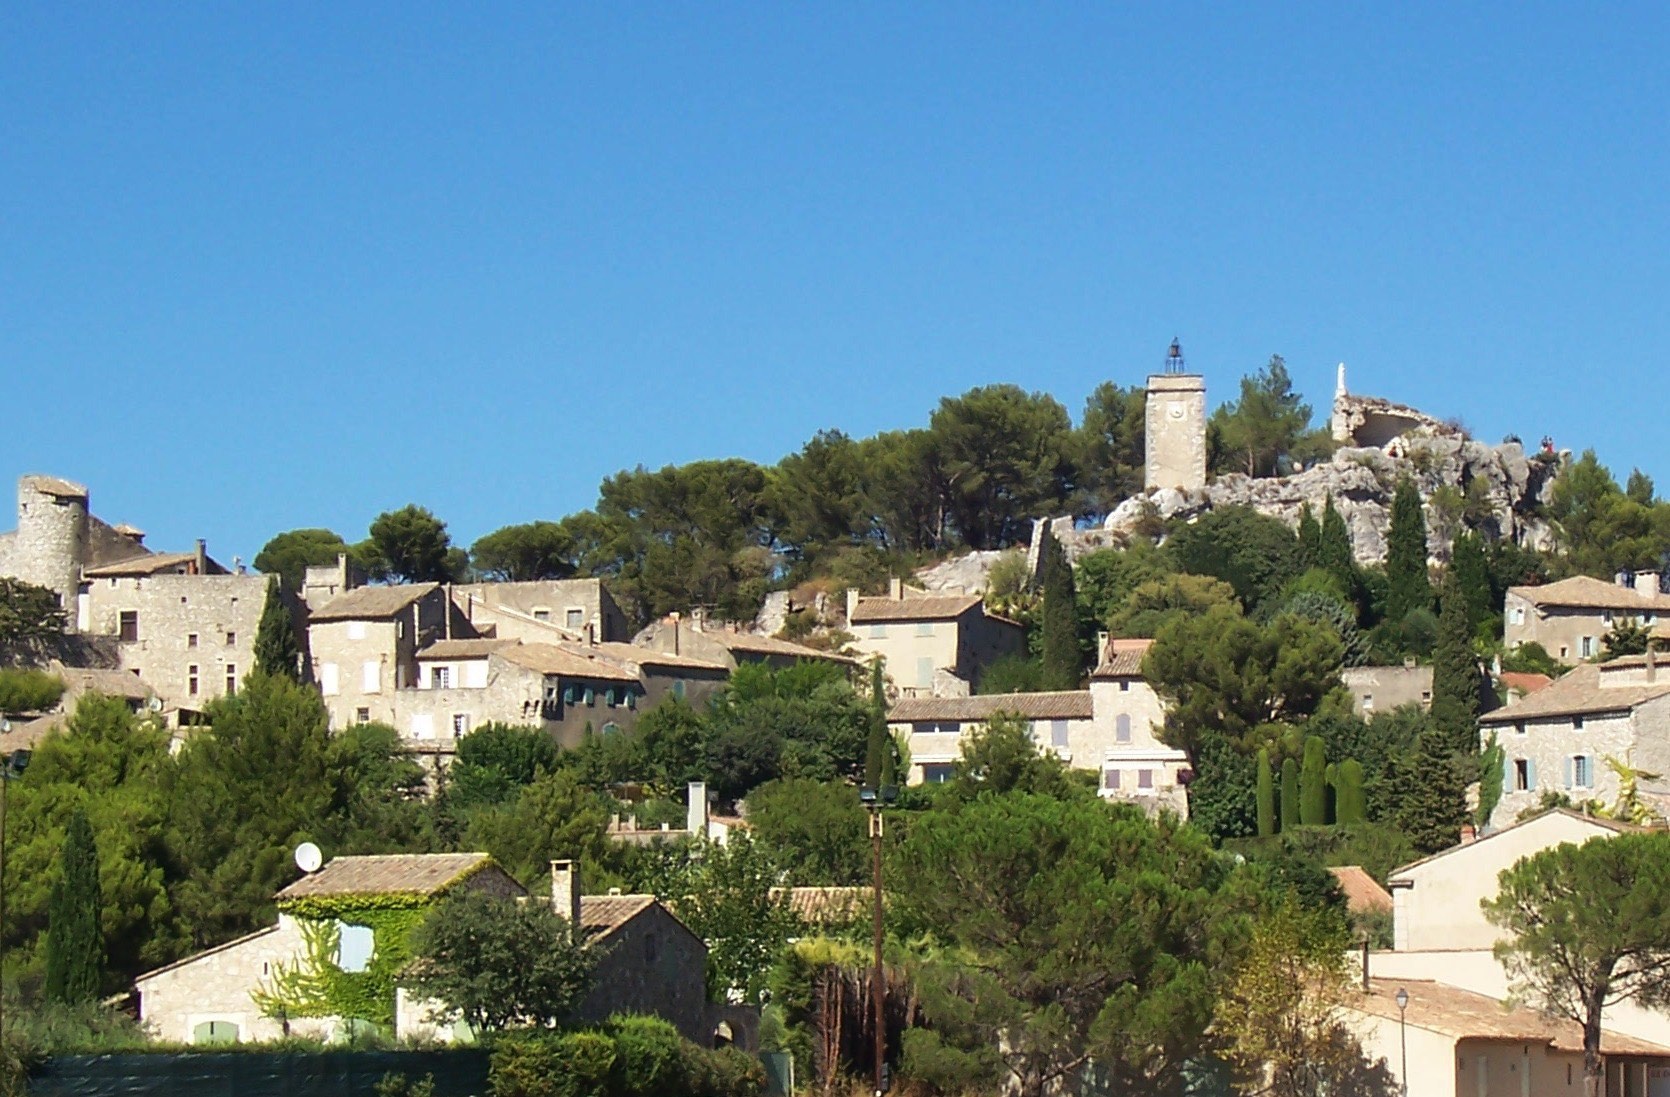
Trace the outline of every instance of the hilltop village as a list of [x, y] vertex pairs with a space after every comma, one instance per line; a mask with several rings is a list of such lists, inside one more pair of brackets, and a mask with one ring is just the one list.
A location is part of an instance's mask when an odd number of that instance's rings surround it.
[[[943, 400], [926, 428], [857, 439], [825, 431], [774, 467], [723, 459], [609, 477], [594, 511], [490, 532], [465, 552], [419, 504], [377, 516], [357, 543], [322, 528], [276, 533], [247, 566], [196, 545], [160, 552], [139, 528], [97, 515], [89, 486], [44, 474], [19, 477], [16, 530], [0, 536], [0, 741], [10, 805], [0, 942], [15, 1012], [95, 1007], [99, 1039], [198, 1045], [286, 1040], [490, 1045], [502, 1093], [528, 1048], [496, 1039], [518, 1028], [631, 1043], [629, 1017], [658, 1019], [715, 1092], [870, 1090], [872, 1077], [920, 1093], [1576, 1093], [1651, 1094], [1670, 1073], [1669, 889], [1662, 872], [1670, 797], [1670, 618], [1670, 508], [1638, 471], [1622, 487], [1592, 452], [1474, 439], [1463, 424], [1349, 390], [1344, 365], [1321, 427], [1275, 357], [1214, 412], [1177, 343], [1141, 387], [1099, 386], [1076, 425], [1055, 399], [999, 384]], [[446, 930], [487, 926], [464, 947]]]

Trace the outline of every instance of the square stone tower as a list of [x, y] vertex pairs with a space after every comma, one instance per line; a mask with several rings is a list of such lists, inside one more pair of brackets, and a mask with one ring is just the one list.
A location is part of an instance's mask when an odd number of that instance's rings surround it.
[[[1206, 481], [1206, 389], [1203, 375], [1168, 371], [1147, 378], [1145, 429], [1146, 438], [1145, 485], [1146, 489], [1171, 488], [1190, 492], [1203, 488]], [[1174, 343], [1172, 357], [1167, 360], [1181, 365], [1181, 357]]]

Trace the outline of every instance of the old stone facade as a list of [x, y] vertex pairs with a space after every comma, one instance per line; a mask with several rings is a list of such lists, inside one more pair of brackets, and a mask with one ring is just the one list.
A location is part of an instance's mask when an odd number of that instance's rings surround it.
[[87, 487], [52, 476], [24, 475], [17, 484], [18, 515], [16, 531], [0, 534], [0, 573], [57, 591], [68, 617], [73, 621], [76, 597], [80, 587], [82, 569], [147, 555], [143, 532], [127, 525], [111, 526], [91, 514]]
[[319, 686], [333, 728], [368, 721], [397, 725], [396, 693], [416, 684], [418, 650], [447, 635], [450, 629], [467, 630], [467, 626], [440, 585], [430, 583], [382, 587], [362, 587], [342, 594], [311, 614], [308, 629], [308, 649], [313, 681]]
[[500, 637], [534, 642], [552, 639], [550, 632], [537, 626], [546, 625], [559, 629], [570, 639], [591, 639], [601, 642], [626, 641], [631, 638], [627, 619], [600, 579], [583, 579], [463, 584], [453, 587], [453, 597], [479, 631]]
[[1670, 617], [1670, 595], [1661, 594], [1658, 572], [1643, 571], [1618, 577], [1614, 583], [1582, 575], [1539, 586], [1510, 586], [1504, 597], [1504, 646], [1511, 649], [1534, 641], [1556, 659], [1569, 663], [1602, 655], [1606, 635], [1621, 621], [1630, 620], [1647, 629], [1656, 625], [1661, 615]]
[[744, 632], [731, 625], [717, 625], [707, 622], [699, 612], [687, 617], [675, 612], [648, 625], [633, 638], [634, 645], [665, 653], [688, 656], [732, 669], [747, 663], [762, 663], [778, 670], [802, 661], [829, 662], [851, 669], [857, 665], [852, 658], [833, 652], [810, 647], [758, 632]]
[[1424, 712], [1431, 705], [1433, 670], [1431, 666], [1409, 664], [1397, 666], [1361, 666], [1344, 668], [1341, 673], [1342, 682], [1352, 695], [1354, 712], [1361, 717], [1370, 718], [1379, 713], [1389, 712], [1406, 705], [1418, 705]]
[[1165, 488], [1188, 492], [1202, 489], [1206, 483], [1206, 390], [1204, 377], [1198, 374], [1165, 373], [1148, 376], [1145, 421], [1145, 487], [1150, 490]]
[[980, 596], [906, 590], [898, 580], [893, 580], [887, 597], [861, 598], [856, 590], [848, 590], [847, 607], [848, 630], [855, 636], [851, 646], [863, 661], [879, 655], [894, 686], [906, 696], [935, 695], [936, 680], [945, 683], [942, 672], [959, 680], [955, 689], [940, 684], [939, 692], [965, 693], [977, 686], [986, 668], [997, 659], [1023, 651], [1026, 633], [1022, 625], [987, 611]]

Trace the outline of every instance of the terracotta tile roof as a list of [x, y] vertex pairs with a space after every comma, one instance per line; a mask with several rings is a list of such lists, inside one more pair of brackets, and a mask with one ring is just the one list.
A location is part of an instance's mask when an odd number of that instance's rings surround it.
[[771, 897], [776, 900], [786, 896], [789, 910], [805, 923], [813, 924], [849, 922], [869, 915], [872, 910], [872, 887], [778, 887], [771, 889]]
[[383, 586], [364, 586], [342, 594], [310, 614], [310, 621], [377, 620], [393, 617], [439, 588], [437, 583], [421, 583]]
[[1353, 865], [1330, 867], [1328, 871], [1335, 877], [1346, 897], [1348, 911], [1353, 914], [1367, 914], [1391, 911], [1393, 906], [1392, 896], [1361, 867]]
[[27, 721], [12, 721], [10, 730], [0, 735], [0, 753], [9, 754], [12, 750], [22, 749], [35, 750], [50, 732], [63, 731], [68, 719], [68, 713], [54, 713]]
[[491, 654], [515, 643], [515, 641], [486, 638], [470, 638], [438, 641], [415, 653], [418, 660], [464, 659], [484, 658]]
[[283, 900], [314, 896], [393, 894], [435, 895], [462, 879], [495, 863], [488, 853], [473, 853], [344, 856], [334, 858], [317, 872], [304, 876], [276, 894], [275, 898]]
[[1109, 637], [1101, 655], [1101, 661], [1092, 673], [1094, 678], [1140, 677], [1143, 659], [1154, 641], [1147, 639]]
[[722, 672], [728, 672], [728, 668], [722, 664], [685, 655], [659, 651], [632, 644], [616, 642], [604, 642], [590, 643], [577, 641], [558, 643], [561, 648], [583, 657], [595, 656], [623, 663]]
[[1521, 672], [1502, 672], [1497, 679], [1510, 691], [1526, 697], [1548, 686], [1555, 680], [1549, 676], [1539, 673]]
[[610, 660], [580, 655], [566, 647], [540, 643], [508, 644], [494, 654], [512, 663], [542, 674], [615, 681], [637, 682], [639, 677]]
[[155, 695], [155, 691], [142, 681], [139, 676], [128, 671], [102, 668], [56, 667], [52, 671], [61, 677], [68, 693], [92, 692], [125, 699], [143, 701]]
[[888, 713], [890, 723], [906, 723], [930, 721], [975, 721], [986, 720], [1001, 713], [1032, 719], [1087, 719], [1092, 716], [1091, 693], [1087, 690], [1073, 691], [981, 695], [953, 698], [901, 698]]
[[1538, 586], [1515, 586], [1509, 588], [1509, 593], [1518, 595], [1535, 605], [1590, 609], [1606, 609], [1641, 612], [1670, 610], [1670, 595], [1639, 593], [1632, 587], [1587, 576], [1575, 576], [1560, 581]]
[[725, 631], [704, 631], [699, 634], [714, 640], [730, 651], [762, 655], [770, 655], [856, 664], [857, 660], [845, 655], [799, 644], [768, 635]]
[[197, 557], [194, 552], [179, 553], [148, 553], [112, 563], [84, 569], [83, 575], [88, 578], [125, 577], [144, 577], [172, 571], [194, 563]]
[[909, 594], [902, 598], [876, 597], [860, 598], [850, 618], [851, 623], [954, 619], [983, 602], [980, 595], [923, 595]]
[[1666, 666], [1660, 681], [1652, 684], [1602, 685], [1602, 673], [1607, 666], [1616, 669], [1642, 665], [1643, 660], [1637, 656], [1632, 664], [1627, 657], [1607, 664], [1580, 666], [1541, 690], [1481, 716], [1479, 723], [1489, 725], [1511, 723], [1521, 719], [1626, 711], [1642, 703], [1670, 694], [1670, 665]]
[[1592, 816], [1567, 808], [1553, 808], [1512, 824], [1479, 836], [1473, 841], [1454, 845], [1394, 869], [1387, 880], [1393, 886], [1401, 886], [1411, 883], [1405, 878], [1410, 871], [1441, 859], [1470, 850], [1479, 845], [1518, 828], [1536, 824], [1548, 815], [1559, 814], [1578, 819], [1599, 829], [1622, 833], [1636, 832], [1646, 829], [1629, 823]]
[[580, 919], [582, 928], [594, 939], [606, 936], [623, 926], [633, 918], [657, 903], [657, 899], [651, 895], [583, 895], [580, 901]]
[[[1564, 1052], [1582, 1051], [1582, 1027], [1571, 1021], [1553, 1018], [1526, 1008], [1511, 1009], [1499, 1000], [1442, 983], [1427, 980], [1371, 978], [1369, 991], [1349, 990], [1341, 1004], [1364, 1013], [1396, 1022], [1401, 1016], [1395, 997], [1399, 988], [1407, 992], [1408, 1000], [1404, 1017], [1410, 1026], [1454, 1038], [1510, 1041], [1544, 1044]], [[1670, 1056], [1670, 1048], [1603, 1029], [1601, 1050], [1606, 1055]]]
[[86, 487], [77, 483], [60, 478], [46, 475], [31, 474], [23, 478], [30, 487], [43, 493], [63, 498], [87, 498], [88, 492]]

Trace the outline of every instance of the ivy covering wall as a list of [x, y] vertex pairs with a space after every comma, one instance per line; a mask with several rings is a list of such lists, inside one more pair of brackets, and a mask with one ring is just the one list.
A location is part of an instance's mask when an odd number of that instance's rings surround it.
[[[409, 894], [318, 896], [288, 900], [280, 905], [281, 912], [296, 919], [305, 944], [302, 955], [294, 964], [278, 964], [252, 996], [265, 1015], [276, 1019], [335, 1017], [360, 1020], [384, 1027], [393, 1026], [397, 977], [410, 961], [412, 934], [428, 913], [434, 897]], [[343, 971], [337, 964], [341, 924], [364, 926], [372, 931], [373, 952], [364, 971]]]

